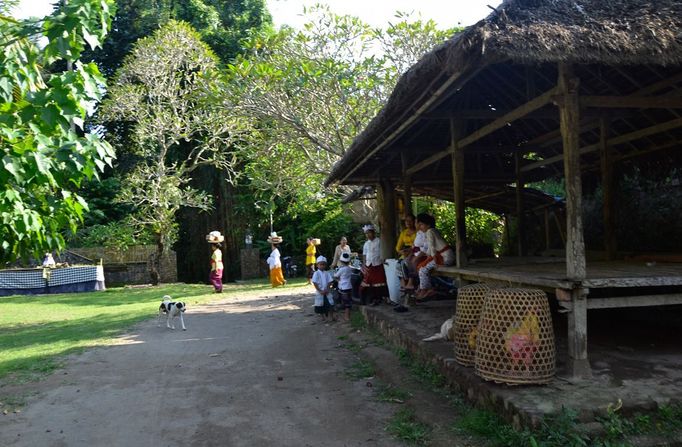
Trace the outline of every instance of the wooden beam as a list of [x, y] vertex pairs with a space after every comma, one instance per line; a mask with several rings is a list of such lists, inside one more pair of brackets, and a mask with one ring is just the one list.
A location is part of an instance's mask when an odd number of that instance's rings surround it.
[[[678, 118], [663, 123], [659, 123], [655, 125], [629, 133], [618, 136], [608, 140], [608, 146], [614, 146], [646, 137], [677, 128], [682, 127], [682, 118]], [[526, 165], [521, 169], [524, 173], [540, 167], [549, 165], [563, 160], [563, 154], [559, 154], [531, 164]], [[595, 151], [599, 149], [601, 144], [597, 143], [579, 148], [580, 155]]]
[[518, 119], [552, 102], [553, 98], [557, 93], [557, 89], [553, 88], [525, 103], [501, 117], [473, 132], [459, 141], [460, 147], [466, 147], [497, 130]]
[[570, 304], [570, 311], [568, 314], [568, 336], [569, 372], [573, 378], [586, 379], [591, 378], [592, 374], [587, 352], [587, 292], [583, 289], [570, 290], [571, 299]]
[[674, 109], [682, 108], [682, 98], [678, 97], [662, 96], [581, 96], [580, 101], [580, 106], [585, 107], [616, 108], [651, 108]]
[[465, 267], [468, 263], [466, 252], [467, 244], [465, 218], [465, 209], [466, 205], [464, 187], [464, 158], [463, 147], [459, 146], [459, 138], [465, 125], [463, 121], [452, 119], [450, 122], [450, 142], [452, 150], [452, 168], [456, 222], [456, 229], [457, 235], [455, 252], [456, 256], [456, 263], [457, 267]]
[[559, 88], [562, 94], [558, 102], [563, 143], [564, 172], [566, 193], [567, 232], [566, 253], [567, 277], [576, 280], [583, 280], [586, 275], [586, 268], [585, 249], [583, 237], [582, 212], [582, 191], [580, 165], [579, 138], [579, 109], [578, 90], [579, 80], [568, 65], [561, 63], [559, 67]]
[[411, 175], [440, 160], [450, 155], [452, 149], [448, 148], [429, 157], [416, 164], [409, 168], [405, 171], [407, 175]]
[[382, 258], [387, 259], [392, 258], [394, 254], [394, 248], [396, 244], [396, 222], [395, 189], [391, 181], [383, 179], [379, 184], [378, 195], [380, 211], [380, 221], [381, 231], [380, 233]]
[[611, 260], [615, 259], [616, 249], [614, 193], [613, 170], [613, 163], [611, 149], [608, 143], [609, 123], [605, 118], [600, 121], [600, 153], [603, 206], [604, 236], [604, 246], [607, 260]]
[[517, 250], [518, 256], [525, 256], [526, 252], [526, 233], [524, 213], [524, 193], [523, 195], [524, 185], [521, 169], [522, 161], [522, 154], [520, 151], [515, 153], [515, 158], [516, 186], [515, 191], [517, 222]]
[[401, 158], [403, 174], [403, 185], [404, 193], [405, 211], [405, 215], [412, 215], [412, 177], [406, 174], [405, 172], [409, 163], [406, 152], [401, 152]]
[[626, 308], [627, 307], [647, 307], [652, 306], [675, 305], [682, 304], [682, 294], [678, 293], [676, 294], [671, 294], [645, 295], [607, 298], [598, 298], [600, 299], [591, 298], [587, 300], [588, 309]]
[[[351, 175], [360, 166], [376, 153], [389, 144], [406, 131], [423, 114], [439, 100], [441, 96], [450, 89], [456, 90], [457, 86], [463, 86], [470, 79], [486, 66], [475, 61], [471, 61], [461, 66], [455, 71], [434, 91], [435, 84], [440, 77], [436, 77], [428, 87], [423, 89], [422, 95], [412, 104], [417, 103], [427, 96], [429, 96], [416, 110], [412, 109], [405, 110], [401, 116], [394, 121], [401, 125], [388, 135], [381, 134], [376, 137], [375, 141], [380, 141], [373, 149], [364, 154], [360, 155], [361, 159], [353, 164], [343, 176], [337, 180], [340, 184]], [[469, 72], [467, 76], [461, 76], [470, 69], [472, 63], [476, 67]]]

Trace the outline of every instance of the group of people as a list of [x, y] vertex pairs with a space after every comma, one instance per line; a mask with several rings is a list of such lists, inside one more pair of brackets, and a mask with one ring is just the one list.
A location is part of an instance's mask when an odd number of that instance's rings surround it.
[[[424, 300], [435, 294], [431, 280], [431, 273], [438, 265], [452, 265], [455, 261], [455, 253], [435, 227], [435, 217], [425, 213], [421, 213], [416, 216], [409, 214], [404, 217], [405, 226], [399, 236], [395, 249], [399, 258], [398, 274], [401, 284], [401, 290], [406, 294], [414, 293], [417, 300]], [[315, 312], [322, 315], [324, 319], [336, 320], [334, 296], [331, 289], [336, 285], [339, 303], [344, 310], [344, 319], [349, 320], [352, 303], [352, 288], [351, 249], [344, 235], [336, 246], [332, 263], [329, 265], [325, 256], [317, 256], [316, 239], [308, 237], [306, 251], [306, 263], [308, 284], [312, 284], [316, 289]], [[371, 305], [378, 305], [384, 300], [389, 303], [384, 260], [381, 253], [381, 243], [372, 224], [363, 225], [363, 231], [366, 237], [362, 252], [362, 279], [360, 290], [365, 302]], [[225, 238], [215, 230], [206, 237], [212, 248], [210, 281], [214, 287], [216, 293], [222, 292], [222, 281], [223, 265], [220, 245]], [[270, 282], [273, 287], [287, 284], [282, 271], [281, 254], [278, 248], [284, 239], [274, 232], [267, 238], [272, 250], [267, 260], [270, 272]], [[406, 311], [405, 305], [400, 304], [396, 307], [396, 311]], [[334, 272], [327, 270], [328, 265]]]
[[[414, 293], [417, 300], [424, 300], [436, 294], [431, 281], [431, 273], [438, 265], [452, 265], [455, 260], [454, 251], [435, 227], [436, 222], [434, 217], [425, 213], [420, 213], [416, 218], [411, 214], [406, 215], [404, 219], [405, 226], [399, 236], [395, 249], [399, 258], [398, 274], [401, 284], [401, 291], [407, 294]], [[366, 225], [363, 229], [367, 238], [363, 250], [363, 282], [361, 286], [363, 294], [368, 291], [371, 297], [370, 304], [377, 305], [388, 295], [380, 242], [372, 225]], [[396, 311], [400, 312], [408, 309], [401, 303], [391, 303], [397, 304]]]

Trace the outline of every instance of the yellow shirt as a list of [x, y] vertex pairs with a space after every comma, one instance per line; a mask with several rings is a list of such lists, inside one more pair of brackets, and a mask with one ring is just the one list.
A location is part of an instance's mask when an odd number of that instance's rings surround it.
[[308, 265], [317, 263], [316, 262], [316, 248], [314, 244], [311, 244], [307, 246], [306, 251], [306, 260], [305, 264]]
[[400, 234], [396, 246], [396, 250], [399, 254], [405, 247], [411, 247], [414, 245], [414, 241], [416, 237], [416, 230], [404, 229]]
[[221, 270], [224, 268], [222, 260], [222, 253], [220, 249], [215, 249], [211, 257], [211, 269], [212, 271]]

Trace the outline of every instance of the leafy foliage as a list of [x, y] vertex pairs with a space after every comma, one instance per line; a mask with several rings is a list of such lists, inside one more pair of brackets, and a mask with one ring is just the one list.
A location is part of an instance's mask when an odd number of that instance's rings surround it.
[[[42, 251], [59, 250], [65, 247], [64, 230], [75, 231], [87, 208], [86, 201], [75, 192], [85, 179], [94, 179], [114, 158], [113, 149], [97, 135], [85, 131], [84, 122], [88, 110], [101, 99], [105, 83], [95, 64], [84, 64], [77, 61], [86, 45], [97, 47], [106, 34], [113, 10], [113, 0], [72, 0], [38, 23], [0, 17], [0, 36], [5, 51], [0, 55], [0, 142], [3, 151], [0, 166], [0, 238], [2, 242], [0, 260], [6, 261], [37, 254]], [[74, 64], [72, 71], [45, 73], [42, 68], [60, 61]], [[47, 43], [42, 47], [36, 43], [39, 37], [47, 37]]]
[[[465, 211], [465, 221], [467, 232], [467, 243], [475, 250], [482, 250], [486, 247], [492, 248], [495, 253], [499, 253], [501, 249], [503, 226], [499, 216], [494, 213], [484, 210], [468, 207]], [[446, 240], [453, 246], [456, 242], [456, 220], [455, 205], [450, 202], [435, 200], [427, 206], [427, 212], [432, 213], [436, 220], [436, 226], [441, 232]]]
[[[205, 99], [211, 92], [211, 82], [216, 76], [217, 59], [197, 33], [187, 23], [170, 21], [151, 36], [141, 39], [118, 72], [109, 92], [109, 97], [102, 105], [101, 116], [104, 121], [126, 121], [131, 124], [134, 146], [127, 148], [139, 158], [132, 170], [125, 175], [118, 200], [134, 206], [134, 212], [129, 216], [131, 224], [139, 231], [146, 229], [153, 235], [158, 248], [157, 261], [161, 256], [162, 252], [175, 241], [177, 234], [176, 214], [181, 207], [192, 207], [207, 211], [211, 207], [208, 194], [190, 186], [192, 172], [202, 166], [216, 166], [228, 173], [233, 171], [233, 158], [231, 153], [225, 150], [232, 142], [231, 122], [215, 112]], [[156, 281], [156, 276], [152, 270], [152, 280]]]
[[224, 97], [231, 101], [222, 104], [247, 119], [251, 130], [242, 146], [249, 178], [255, 187], [265, 189], [276, 195], [290, 196], [301, 202], [314, 200], [330, 168], [347, 150], [355, 136], [359, 134], [376, 114], [396, 83], [401, 70], [415, 62], [418, 57], [451, 34], [453, 30], [437, 31], [433, 22], [410, 21], [404, 16], [387, 30], [373, 29], [355, 17], [335, 15], [326, 7], [319, 5], [306, 11], [307, 22], [302, 31], [285, 28], [275, 32], [269, 31], [255, 36], [247, 45], [248, 53], [238, 57], [229, 67]]

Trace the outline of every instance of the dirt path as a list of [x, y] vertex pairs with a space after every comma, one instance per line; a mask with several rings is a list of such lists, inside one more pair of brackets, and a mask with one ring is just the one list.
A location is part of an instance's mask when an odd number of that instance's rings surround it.
[[344, 371], [355, 361], [351, 353], [340, 347], [335, 328], [321, 324], [312, 313], [310, 295], [299, 295], [304, 288], [275, 290], [278, 296], [245, 297], [189, 308], [186, 315], [187, 332], [156, 327], [156, 319], [137, 326], [115, 346], [95, 349], [67, 359], [66, 366], [41, 382], [7, 389], [2, 392], [32, 395], [20, 413], [0, 414], [0, 446], [6, 446], [303, 446], [392, 446], [400, 444], [385, 433], [384, 428], [393, 411], [391, 405], [377, 402], [363, 380], [354, 382], [345, 378]]

